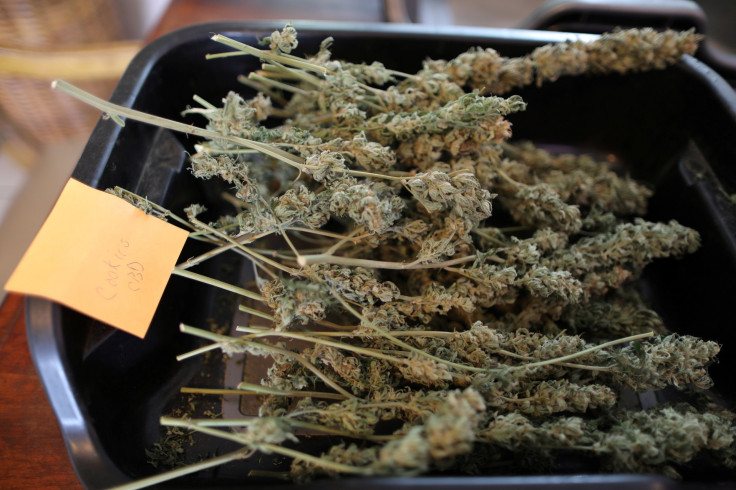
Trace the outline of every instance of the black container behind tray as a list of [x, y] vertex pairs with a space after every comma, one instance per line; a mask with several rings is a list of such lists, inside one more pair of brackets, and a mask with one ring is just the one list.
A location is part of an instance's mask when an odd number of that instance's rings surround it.
[[[648, 296], [672, 330], [716, 340], [724, 345], [720, 363], [711, 369], [717, 388], [728, 401], [736, 394], [728, 375], [736, 368], [730, 306], [736, 286], [736, 230], [730, 197], [736, 190], [736, 146], [732, 143], [736, 130], [736, 97], [727, 85], [706, 66], [689, 57], [668, 70], [624, 76], [566, 78], [552, 84], [517, 91], [528, 103], [528, 111], [510, 116], [515, 137], [559, 148], [609, 155], [630, 174], [656, 188], [648, 219], [675, 219], [702, 232], [702, 250], [684, 260], [664, 260], [647, 269], [643, 284]], [[173, 358], [195, 344], [177, 331], [180, 322], [203, 326], [212, 315], [229, 322], [220, 293], [173, 276], [145, 341], [96, 323], [84, 316], [42, 299], [29, 299], [27, 323], [31, 352], [55, 411], [80, 480], [90, 488], [113, 485], [156, 472], [146, 461], [145, 450], [158, 436], [158, 419], [165, 404], [202, 367], [197, 359], [180, 363]], [[258, 61], [248, 56], [206, 61], [204, 54], [226, 50], [208, 38], [218, 32], [250, 44], [279, 26], [271, 24], [228, 24], [197, 25], [165, 36], [146, 47], [131, 64], [111, 100], [157, 115], [182, 120], [180, 112], [192, 103], [193, 93], [216, 103], [231, 90], [248, 92], [235, 78], [258, 67]], [[176, 211], [195, 201], [213, 207], [218, 192], [187, 174], [183, 151], [191, 151], [196, 140], [131, 121], [122, 129], [110, 121], [101, 121], [92, 135], [73, 176], [101, 189], [117, 185], [145, 193], [149, 198]], [[561, 41], [570, 35], [532, 31], [465, 29], [434, 30], [415, 26], [363, 26], [305, 23], [299, 25], [301, 53], [314, 53], [325, 36], [334, 36], [333, 57], [355, 61], [382, 61], [386, 66], [409, 72], [418, 69], [425, 58], [451, 58], [472, 46], [492, 47], [508, 57], [524, 54], [543, 43]], [[323, 487], [408, 487], [485, 486], [521, 488], [591, 486], [598, 488], [649, 488], [681, 485], [656, 476], [578, 475], [554, 477], [476, 477], [366, 480], [319, 483]], [[241, 472], [235, 463], [205, 475], [185, 477], [168, 484], [177, 487], [234, 487]], [[197, 270], [237, 281], [240, 264], [212, 262]], [[732, 473], [695, 474], [693, 481], [736, 481]], [[182, 254], [182, 259], [200, 252], [190, 243]], [[200, 125], [203, 121], [188, 117], [185, 121]]]

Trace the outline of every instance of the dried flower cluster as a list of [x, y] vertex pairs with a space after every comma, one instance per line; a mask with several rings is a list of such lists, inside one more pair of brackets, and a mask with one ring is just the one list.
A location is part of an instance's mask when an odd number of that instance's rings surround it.
[[663, 68], [677, 61], [682, 54], [692, 54], [696, 51], [700, 37], [692, 31], [678, 32], [669, 30], [661, 32], [648, 28], [637, 30], [621, 30], [604, 34], [598, 42], [571, 41], [543, 46], [534, 50], [531, 54], [518, 58], [506, 58], [491, 48], [471, 50], [449, 61], [431, 61], [426, 64], [425, 71], [448, 74], [457, 84], [485, 90], [490, 93], [501, 94], [522, 86], [534, 83], [538, 85], [566, 76], [582, 75], [588, 73], [625, 73]]
[[[654, 223], [642, 219], [651, 190], [585, 155], [553, 155], [529, 143], [511, 143], [508, 115], [527, 108], [520, 96], [500, 96], [517, 86], [552, 81], [566, 75], [621, 73], [666, 67], [698, 47], [694, 32], [617, 31], [590, 42], [571, 42], [540, 47], [523, 58], [504, 58], [492, 49], [473, 49], [449, 61], [429, 60], [417, 74], [400, 73], [379, 63], [357, 64], [333, 60], [328, 38], [314, 56], [302, 59], [289, 54], [298, 44], [291, 24], [263, 40], [270, 49], [257, 49], [217, 35], [213, 39], [264, 61], [262, 69], [240, 80], [258, 93], [249, 100], [232, 91], [219, 106], [197, 98], [201, 107], [186, 110], [206, 118], [209, 137], [190, 161], [195, 177], [221, 179], [231, 186], [238, 212], [208, 223], [199, 220], [201, 209], [190, 208], [190, 222], [197, 234], [256, 262], [260, 292], [249, 294], [271, 312], [251, 310], [253, 325], [241, 328], [242, 337], [217, 335], [187, 327], [183, 330], [215, 341], [211, 348], [272, 358], [273, 364], [259, 386], [243, 385], [240, 389], [263, 396], [260, 417], [244, 431], [211, 429], [205, 421], [178, 421], [185, 426], [241, 442], [246, 448], [292, 457], [291, 477], [301, 482], [322, 475], [413, 475], [435, 470], [482, 471], [501, 462], [512, 466], [533, 455], [548, 459], [566, 449], [600, 459], [609, 471], [677, 473], [677, 466], [706, 451], [733, 465], [736, 429], [726, 411], [699, 411], [687, 404], [635, 413], [618, 407], [622, 390], [707, 390], [713, 384], [706, 371], [720, 349], [715, 342], [670, 333], [634, 290], [637, 279], [652, 260], [683, 257], [699, 248], [699, 233], [676, 222]], [[297, 441], [296, 429], [342, 436], [343, 441], [317, 457], [280, 445]], [[288, 348], [292, 339], [307, 347]], [[180, 266], [194, 265], [213, 253]]]

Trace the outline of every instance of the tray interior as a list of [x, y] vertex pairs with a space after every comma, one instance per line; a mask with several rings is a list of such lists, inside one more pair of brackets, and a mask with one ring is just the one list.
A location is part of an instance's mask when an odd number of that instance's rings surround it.
[[[674, 219], [701, 232], [703, 243], [700, 251], [682, 260], [661, 260], [647, 269], [641, 285], [647, 297], [671, 330], [717, 341], [724, 345], [719, 364], [710, 367], [718, 393], [731, 404], [736, 395], [728, 377], [736, 367], [736, 337], [732, 332], [733, 317], [728, 307], [736, 287], [736, 257], [732, 195], [736, 192], [735, 147], [727, 143], [736, 132], [736, 120], [703, 77], [697, 74], [697, 65], [690, 62], [663, 71], [623, 76], [569, 78], [516, 92], [528, 102], [527, 111], [511, 116], [514, 138], [528, 140], [551, 149], [598, 154], [655, 189], [647, 219], [660, 221]], [[242, 368], [242, 359], [226, 364], [216, 359], [176, 362], [175, 356], [199, 344], [178, 332], [179, 323], [225, 326], [244, 321], [236, 316], [236, 298], [173, 276], [145, 340], [139, 340], [64, 309], [59, 328], [71, 379], [84, 405], [91, 425], [112, 463], [133, 479], [155, 472], [144, 451], [162, 436], [157, 417], [181, 403], [197, 403], [199, 411], [240, 410], [240, 406], [226, 399], [224, 407], [206, 398], [184, 399], [175, 396], [181, 385], [196, 383], [204, 367], [213, 386], [222, 386], [226, 377]], [[117, 185], [140, 190], [174, 211], [198, 201], [216, 212], [224, 210], [212, 182], [201, 183], [188, 174], [185, 156], [197, 139], [173, 134], [131, 121], [116, 134], [114, 143], [94, 141], [104, 131], [98, 126], [75, 174], [101, 188]], [[202, 120], [181, 117], [180, 112], [192, 103], [193, 93], [216, 103], [230, 90], [249, 93], [235, 78], [259, 66], [256, 59], [241, 57], [207, 61], [204, 54], [222, 50], [208, 36], [216, 31], [250, 44], [267, 31], [219, 31], [212, 25], [171, 38], [148, 52], [147, 69], [128, 74], [118, 90], [132, 90], [133, 108], [200, 125]], [[313, 53], [326, 35], [334, 35], [333, 57], [355, 61], [380, 61], [389, 67], [410, 71], [418, 69], [425, 58], [450, 58], [473, 46], [489, 46], [508, 56], [524, 54], [543, 42], [495, 35], [469, 36], [353, 31], [329, 32], [300, 31], [300, 52]], [[267, 458], [236, 467], [232, 465], [205, 474], [178, 480], [171, 485], [230, 486], [251, 468], [264, 467]], [[237, 260], [221, 260], [196, 269], [233, 282], [249, 280], [250, 266]], [[227, 451], [226, 445], [210, 446], [205, 440], [197, 450], [203, 454]], [[200, 253], [197, 244], [189, 244], [181, 256], [185, 258]], [[102, 156], [93, 152], [95, 145], [107, 147], [109, 152]], [[734, 477], [698, 474], [694, 479]], [[585, 473], [585, 467], [573, 466], [571, 471]], [[310, 444], [321, 446], [316, 437]]]

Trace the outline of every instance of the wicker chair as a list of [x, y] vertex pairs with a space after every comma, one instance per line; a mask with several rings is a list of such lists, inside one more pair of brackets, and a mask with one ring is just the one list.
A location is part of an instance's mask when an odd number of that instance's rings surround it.
[[129, 61], [141, 47], [140, 41], [124, 41], [113, 1], [93, 0], [41, 0], [30, 2], [23, 0], [0, 0], [0, 116], [15, 134], [31, 146], [39, 146], [64, 140], [89, 133], [100, 113], [49, 89], [50, 81], [56, 78], [64, 78], [102, 97], [108, 97]]

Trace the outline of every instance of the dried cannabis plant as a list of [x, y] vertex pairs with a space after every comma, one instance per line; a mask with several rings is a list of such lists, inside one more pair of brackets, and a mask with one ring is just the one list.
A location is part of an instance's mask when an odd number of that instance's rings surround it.
[[[653, 223], [641, 219], [652, 191], [587, 156], [551, 154], [528, 143], [510, 143], [509, 114], [527, 109], [519, 95], [501, 96], [518, 86], [546, 83], [568, 75], [622, 73], [662, 68], [695, 51], [699, 37], [690, 31], [621, 30], [589, 42], [569, 42], [541, 47], [522, 58], [505, 58], [492, 49], [472, 49], [449, 61], [430, 60], [415, 74], [400, 73], [379, 63], [357, 64], [332, 60], [328, 38], [313, 57], [301, 58], [290, 53], [299, 45], [293, 25], [262, 40], [268, 49], [254, 48], [217, 34], [213, 39], [235, 50], [210, 57], [249, 55], [262, 59], [262, 69], [239, 79], [258, 94], [249, 99], [231, 91], [220, 106], [195, 95], [197, 105], [184, 113], [206, 118], [206, 129], [169, 121], [93, 100], [60, 81], [59, 86], [118, 118], [128, 117], [204, 137], [191, 159], [191, 172], [200, 179], [220, 178], [230, 186], [237, 211], [212, 222], [200, 219], [206, 208], [193, 204], [181, 218], [120, 188], [114, 192], [147, 210], [185, 223], [197, 238], [212, 242], [214, 250], [178, 266], [175, 273], [236, 292], [266, 308], [241, 307], [255, 320], [233, 337], [181, 325], [183, 331], [212, 341], [181, 359], [213, 349], [270, 358], [273, 364], [259, 386], [243, 382], [238, 391], [263, 397], [259, 417], [236, 420], [161, 419], [164, 425], [189, 428], [242, 444], [242, 450], [133, 484], [143, 486], [262, 451], [292, 458], [290, 477], [300, 482], [324, 475], [413, 475], [439, 470], [477, 473], [497, 464], [523, 465], [524, 454], [550, 459], [559, 452], [573, 451], [600, 459], [603, 470], [677, 474], [676, 466], [706, 452], [733, 466], [736, 430], [730, 413], [683, 405], [661, 407], [640, 413], [624, 410], [618, 402], [622, 390], [707, 390], [713, 384], [706, 370], [720, 350], [715, 342], [669, 333], [657, 313], [647, 308], [631, 286], [653, 259], [683, 257], [699, 248], [699, 233], [678, 223]], [[226, 250], [252, 259], [258, 269], [258, 292], [200, 276], [188, 269]], [[319, 456], [299, 450], [297, 430], [341, 436], [344, 440]], [[295, 351], [288, 342], [295, 339], [307, 347]]]

